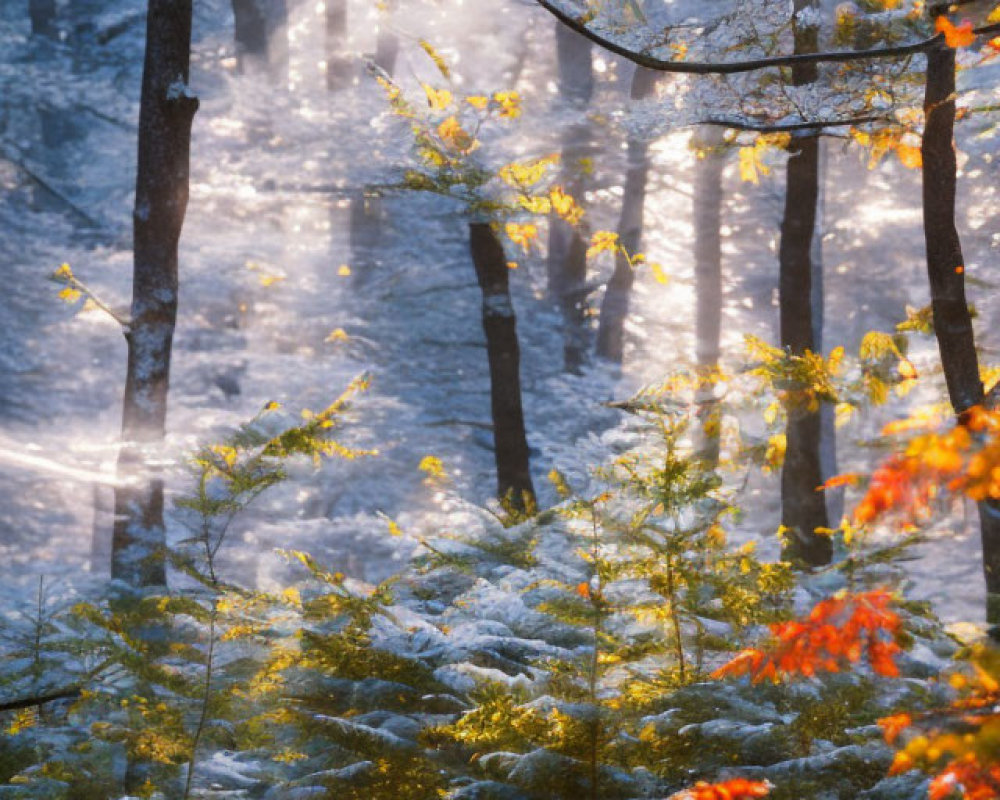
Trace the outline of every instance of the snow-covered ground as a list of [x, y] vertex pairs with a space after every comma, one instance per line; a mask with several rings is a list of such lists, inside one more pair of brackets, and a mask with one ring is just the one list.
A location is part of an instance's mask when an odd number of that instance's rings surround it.
[[[373, 373], [373, 388], [355, 404], [345, 435], [353, 445], [378, 448], [379, 456], [303, 470], [240, 523], [227, 548], [228, 566], [243, 580], [267, 580], [274, 546], [309, 550], [347, 572], [373, 580], [393, 571], [413, 546], [412, 537], [390, 538], [384, 516], [396, 519], [407, 533], [466, 523], [454, 510], [457, 498], [486, 503], [494, 489], [486, 357], [480, 323], [480, 297], [467, 249], [465, 222], [451, 203], [432, 196], [389, 194], [382, 201], [381, 235], [373, 251], [351, 250], [350, 199], [364, 185], [385, 182], [407, 158], [406, 130], [386, 114], [384, 96], [359, 65], [356, 86], [331, 95], [324, 85], [322, 4], [299, 3], [292, 15], [290, 88], [279, 90], [235, 74], [227, 1], [198, 2], [192, 86], [203, 102], [194, 127], [191, 198], [181, 249], [181, 305], [170, 400], [171, 492], [184, 490], [183, 455], [278, 399], [289, 410], [324, 407], [362, 370]], [[113, 307], [128, 305], [130, 217], [142, 27], [136, 20], [107, 44], [82, 52], [28, 41], [26, 14], [5, 4], [0, 11], [0, 257], [3, 279], [0, 332], [0, 581], [105, 572], [126, 346], [115, 323], [100, 312], [68, 308], [45, 277], [64, 261]], [[551, 502], [543, 477], [555, 466], [574, 476], [638, 440], [635, 419], [603, 405], [692, 362], [693, 312], [690, 133], [680, 130], [656, 142], [644, 250], [672, 276], [667, 286], [640, 272], [622, 373], [598, 364], [578, 376], [563, 373], [559, 314], [544, 297], [545, 267], [541, 254], [523, 259], [512, 280], [521, 344], [526, 417], [536, 483]], [[923, 260], [919, 174], [890, 159], [871, 172], [857, 149], [837, 138], [828, 140], [825, 183], [826, 342], [856, 350], [864, 331], [887, 330], [928, 299]], [[525, 95], [525, 119], [496, 145], [514, 153], [547, 153], [558, 147], [558, 130], [547, 116], [554, 90], [553, 20], [537, 8], [470, 1], [404, 8], [394, 22], [402, 44], [398, 73], [404, 82], [433, 75], [417, 40], [426, 37], [446, 56], [463, 91], [517, 88]], [[741, 183], [735, 163], [726, 170], [724, 349], [730, 362], [740, 361], [744, 332], [775, 341], [777, 322], [777, 233], [782, 204], [780, 164], [759, 186]], [[986, 364], [996, 360], [998, 307], [989, 269], [996, 252], [993, 138], [972, 118], [962, 128], [961, 229]], [[942, 523], [912, 569], [915, 583], [948, 620], [982, 618], [983, 592], [974, 513]], [[614, 228], [624, 162], [620, 131], [605, 125], [591, 214], [594, 228]], [[771, 539], [778, 525], [778, 477], [755, 475], [748, 485], [740, 535]], [[843, 468], [869, 467], [874, 456], [854, 443], [906, 408], [899, 401], [840, 431]], [[627, 66], [601, 58], [599, 108], [608, 116], [621, 109]], [[917, 339], [914, 360], [929, 385], [904, 402], [928, 402], [940, 395], [934, 341]], [[355, 1], [350, 50], [360, 54], [374, 50], [374, 22]], [[428, 487], [417, 465], [427, 454], [441, 458], [451, 478], [450, 487]], [[102, 26], [128, 18], [141, 3], [115, 0], [101, 14]]]

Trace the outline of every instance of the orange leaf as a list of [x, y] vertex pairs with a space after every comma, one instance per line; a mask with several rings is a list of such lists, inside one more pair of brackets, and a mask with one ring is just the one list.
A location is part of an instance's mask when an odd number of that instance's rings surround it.
[[952, 48], [967, 47], [973, 44], [975, 40], [975, 36], [971, 21], [965, 19], [960, 25], [955, 26], [946, 16], [942, 15], [937, 17], [935, 25], [935, 30], [939, 33], [944, 34], [946, 44]]

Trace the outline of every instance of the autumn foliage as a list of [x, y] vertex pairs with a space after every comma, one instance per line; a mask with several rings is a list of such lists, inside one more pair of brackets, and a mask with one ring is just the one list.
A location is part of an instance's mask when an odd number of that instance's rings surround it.
[[[915, 417], [892, 423], [883, 429], [883, 435], [889, 437], [916, 433], [899, 453], [890, 457], [873, 473], [866, 493], [854, 511], [854, 523], [860, 524], [870, 523], [888, 514], [900, 513], [907, 522], [927, 511], [933, 501], [944, 493], [961, 493], [977, 501], [1000, 498], [1000, 413], [977, 406], [965, 412], [951, 428], [941, 431], [932, 417]], [[826, 485], [833, 487], [844, 480], [839, 476]]]
[[839, 593], [818, 603], [805, 619], [771, 625], [772, 641], [763, 649], [747, 649], [714, 673], [713, 677], [741, 677], [748, 674], [755, 683], [768, 679], [776, 682], [787, 676], [812, 676], [821, 671], [836, 672], [866, 656], [874, 672], [880, 675], [894, 677], [899, 673], [894, 659], [901, 649], [894, 639], [900, 628], [899, 616], [891, 609], [892, 597], [887, 591], [877, 590], [856, 594]]
[[711, 784], [704, 782], [699, 782], [692, 787], [672, 796], [669, 800], [749, 800], [766, 797], [770, 794], [771, 786], [768, 782], [738, 778], [719, 783]]

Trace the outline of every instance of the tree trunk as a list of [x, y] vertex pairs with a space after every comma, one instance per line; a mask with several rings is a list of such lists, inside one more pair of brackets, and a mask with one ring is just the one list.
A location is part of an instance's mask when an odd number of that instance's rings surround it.
[[382, 15], [378, 28], [375, 57], [375, 63], [390, 76], [394, 74], [399, 50], [399, 41], [397, 37], [391, 30], [387, 22], [388, 15], [395, 10], [398, 4], [398, 0], [384, 0]]
[[326, 0], [326, 70], [327, 86], [329, 91], [335, 91], [345, 88], [350, 85], [352, 77], [351, 58], [343, 53], [348, 36], [348, 17], [347, 0]]
[[[622, 364], [624, 349], [624, 324], [629, 312], [630, 296], [634, 280], [633, 270], [620, 254], [616, 256], [615, 269], [607, 285], [601, 307], [597, 343], [597, 355], [617, 364]], [[628, 142], [628, 164], [618, 231], [620, 243], [631, 255], [640, 251], [643, 226], [645, 197], [649, 166], [648, 157], [648, 144], [643, 140], [630, 138]], [[654, 92], [659, 73], [638, 66], [632, 80], [630, 95], [633, 101], [647, 98]]]
[[[972, 323], [965, 292], [964, 260], [955, 221], [956, 179], [957, 166], [954, 144], [955, 102], [955, 50], [942, 45], [928, 52], [925, 104], [926, 121], [922, 140], [924, 229], [934, 326], [951, 404], [955, 412], [960, 415], [971, 407], [984, 403], [984, 391], [980, 376]], [[984, 573], [988, 595], [987, 614], [990, 622], [1000, 622], [1000, 505], [993, 501], [979, 503]]]
[[697, 422], [695, 453], [713, 469], [719, 461], [719, 441], [720, 409], [715, 387], [721, 350], [721, 317], [723, 297], [721, 267], [721, 215], [723, 200], [722, 175], [725, 165], [722, 128], [704, 126], [695, 133], [695, 146], [699, 151], [695, 167], [693, 203], [696, 310], [696, 366], [699, 382], [696, 392]]
[[199, 102], [188, 92], [192, 11], [192, 0], [149, 0], [140, 110], [134, 228], [134, 261], [131, 321], [127, 331], [128, 361], [123, 407], [122, 446], [118, 465], [119, 479], [127, 483], [116, 490], [112, 556], [112, 577], [134, 586], [165, 584], [163, 502], [163, 482], [155, 473], [154, 450], [161, 445], [165, 432], [171, 349], [177, 311], [178, 271], [178, 244], [188, 201], [191, 125]]
[[[819, 186], [818, 190], [816, 220], [812, 246], [812, 276], [810, 304], [812, 311], [814, 346], [817, 352], [824, 352], [825, 300], [824, 263], [822, 242], [825, 229], [825, 181], [827, 158], [827, 149], [820, 139], [818, 158], [819, 162], [818, 171]], [[820, 460], [821, 474], [824, 481], [838, 474], [835, 405], [823, 402], [820, 407]], [[835, 528], [843, 516], [844, 498], [843, 486], [824, 490], [827, 517]]]
[[[587, 242], [581, 229], [552, 214], [550, 218], [548, 260], [548, 287], [550, 295], [558, 300], [562, 314], [564, 330], [564, 369], [569, 372], [578, 372], [585, 360], [587, 351], [586, 306]], [[586, 109], [592, 96], [594, 84], [589, 40], [557, 22], [556, 35], [558, 58], [560, 99], [568, 106], [571, 113], [578, 114]], [[568, 127], [563, 138], [561, 161], [561, 185], [582, 207], [586, 186], [586, 172], [581, 163], [590, 151], [590, 131], [587, 122], [576, 122]]]
[[[812, 256], [819, 188], [819, 139], [815, 134], [793, 138], [788, 159], [785, 206], [781, 229], [780, 260], [780, 344], [794, 356], [816, 350], [812, 312]], [[816, 533], [817, 528], [829, 528], [825, 496], [817, 489], [823, 482], [821, 464], [821, 414], [819, 408], [811, 409], [795, 401], [786, 404], [787, 419], [785, 460], [782, 470], [782, 525], [786, 533], [783, 557], [810, 566], [824, 565], [832, 560], [832, 542], [829, 535]], [[798, 53], [816, 52], [818, 48], [818, 28], [814, 25], [796, 24], [794, 50]], [[802, 85], [814, 82], [819, 75], [815, 64], [793, 67], [792, 84]], [[795, 13], [815, 5], [814, 0], [794, 0]]]
[[287, 79], [288, 71], [288, 12], [286, 0], [232, 0], [234, 20], [234, 36], [240, 72], [262, 70], [276, 83]]
[[58, 35], [56, 24], [56, 5], [55, 0], [29, 0], [28, 8], [31, 25], [32, 36], [42, 36], [55, 39]]
[[498, 497], [518, 510], [529, 510], [534, 504], [535, 494], [532, 482], [522, 406], [519, 366], [519, 348], [516, 330], [516, 321], [509, 290], [509, 270], [502, 246], [490, 225], [485, 222], [471, 222], [469, 228], [471, 253], [482, 294], [482, 318], [489, 360], [492, 415], [493, 419]]

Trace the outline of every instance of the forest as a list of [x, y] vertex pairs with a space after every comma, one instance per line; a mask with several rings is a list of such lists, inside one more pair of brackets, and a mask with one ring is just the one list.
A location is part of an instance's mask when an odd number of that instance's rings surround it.
[[1000, 2], [983, 0], [2, 0], [0, 33], [0, 800], [306, 800], [989, 800], [1000, 797], [1000, 332], [1000, 282], [988, 269], [999, 256]]

